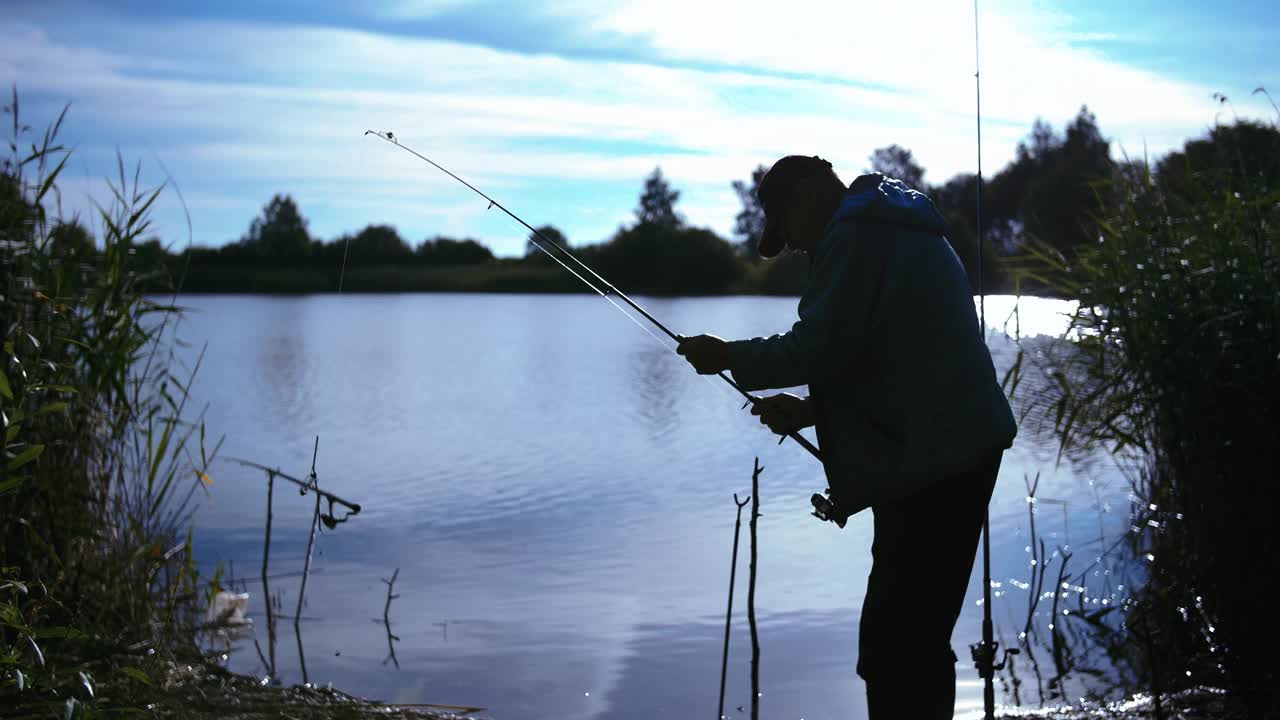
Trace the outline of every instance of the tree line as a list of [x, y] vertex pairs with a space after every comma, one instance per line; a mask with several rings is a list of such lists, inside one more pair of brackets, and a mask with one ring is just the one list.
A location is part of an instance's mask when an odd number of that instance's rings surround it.
[[[1008, 164], [982, 183], [983, 289], [990, 293], [1025, 292], [1054, 293], [1049, 284], [1017, 277], [1011, 270], [1031, 243], [1069, 256], [1095, 242], [1099, 216], [1116, 198], [1116, 180], [1150, 171], [1159, 183], [1172, 187], [1224, 162], [1249, 164], [1248, 171], [1280, 182], [1274, 149], [1280, 142], [1280, 132], [1274, 126], [1244, 121], [1213, 128], [1206, 137], [1192, 140], [1147, 168], [1140, 160], [1114, 159], [1094, 115], [1085, 107], [1060, 131], [1038, 119]], [[537, 248], [531, 233], [524, 258], [499, 259], [479, 239], [433, 236], [411, 245], [391, 224], [374, 224], [327, 241], [313, 237], [297, 202], [288, 194], [277, 194], [264, 207], [241, 238], [220, 248], [191, 248], [172, 255], [156, 238], [140, 243], [135, 253], [170, 268], [175, 279], [179, 270], [200, 290], [264, 289], [226, 281], [228, 271], [270, 273], [284, 279], [290, 270], [311, 270], [312, 280], [287, 283], [286, 289], [330, 290], [338, 269], [396, 266], [400, 280], [380, 289], [434, 289], [446, 269], [466, 269], [473, 281], [467, 288], [576, 291], [584, 289]], [[801, 256], [785, 256], [770, 262], [759, 262], [754, 252], [765, 218], [754, 192], [767, 168], [760, 164], [744, 179], [731, 182], [742, 204], [729, 239], [709, 229], [691, 226], [677, 207], [680, 196], [658, 166], [644, 180], [632, 222], [621, 226], [603, 242], [573, 246], [573, 252], [625, 291], [675, 294], [796, 293], [804, 286], [808, 262]], [[874, 150], [863, 171], [882, 172], [930, 195], [947, 220], [947, 237], [965, 265], [975, 291], [979, 288], [978, 206], [979, 178], [967, 172], [935, 185], [924, 182], [925, 169], [909, 149], [892, 145]], [[86, 229], [72, 224], [53, 233], [63, 244], [87, 253], [94, 243]], [[570, 239], [556, 227], [545, 224], [537, 230], [562, 247], [570, 247]], [[385, 272], [367, 290], [392, 277]]]

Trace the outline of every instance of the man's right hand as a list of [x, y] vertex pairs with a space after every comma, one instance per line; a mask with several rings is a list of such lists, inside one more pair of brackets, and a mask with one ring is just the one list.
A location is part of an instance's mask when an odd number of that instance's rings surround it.
[[760, 422], [768, 426], [771, 431], [780, 435], [787, 435], [800, 429], [814, 425], [815, 421], [810, 400], [786, 393], [762, 398], [753, 405], [751, 413], [760, 417]]

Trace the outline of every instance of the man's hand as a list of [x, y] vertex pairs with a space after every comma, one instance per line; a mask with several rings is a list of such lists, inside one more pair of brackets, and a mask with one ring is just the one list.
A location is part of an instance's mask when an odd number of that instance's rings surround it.
[[787, 393], [761, 398], [751, 409], [751, 413], [760, 417], [760, 422], [768, 426], [772, 432], [781, 435], [787, 435], [800, 429], [814, 424], [814, 420], [812, 406], [808, 398], [803, 398]]
[[729, 347], [727, 342], [720, 338], [713, 335], [699, 335], [693, 337], [683, 338], [677, 347], [677, 353], [685, 357], [699, 374], [707, 375], [719, 373], [729, 368]]

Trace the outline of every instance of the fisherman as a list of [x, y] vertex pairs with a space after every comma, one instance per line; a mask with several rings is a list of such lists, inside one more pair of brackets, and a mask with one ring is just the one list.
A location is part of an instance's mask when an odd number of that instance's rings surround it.
[[955, 700], [956, 660], [949, 641], [963, 604], [977, 546], [1003, 454], [1016, 434], [1016, 424], [981, 333], [965, 269], [944, 236], [944, 220], [928, 196], [880, 173], [864, 174], [846, 187], [825, 159], [796, 155], [780, 158], [760, 180], [756, 193], [767, 219], [757, 252], [769, 259], [785, 248], [810, 256], [809, 276], [790, 332], [730, 342], [709, 334], [682, 339], [677, 349], [702, 375], [728, 371], [745, 391], [809, 386], [807, 398], [783, 392], [760, 400], [751, 410], [773, 432], [784, 435], [814, 425], [828, 485], [827, 518], [842, 527], [850, 515], [871, 507], [874, 527], [873, 560], [860, 621], [857, 673], [866, 681], [869, 718], [952, 718]]

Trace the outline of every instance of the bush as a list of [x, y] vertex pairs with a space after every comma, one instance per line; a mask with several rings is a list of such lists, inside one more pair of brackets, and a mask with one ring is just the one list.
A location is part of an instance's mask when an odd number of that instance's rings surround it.
[[[1129, 607], [1123, 632], [1149, 646], [1134, 653], [1177, 661], [1146, 663], [1146, 681], [1163, 688], [1223, 682], [1248, 701], [1255, 715], [1280, 712], [1279, 625], [1265, 591], [1280, 567], [1276, 535], [1268, 529], [1280, 494], [1275, 448], [1280, 444], [1280, 170], [1280, 131], [1269, 129], [1271, 158], [1256, 158], [1247, 166], [1236, 152], [1207, 152], [1197, 141], [1187, 145], [1196, 152], [1171, 156], [1156, 172], [1134, 165], [1109, 188], [1116, 199], [1097, 221], [1100, 241], [1069, 258], [1041, 245], [1034, 250], [1035, 265], [1022, 270], [1040, 277], [1076, 278], [1064, 291], [1081, 302], [1071, 325], [1072, 351], [1053, 358], [1051, 371], [1061, 382], [1046, 404], [1064, 450], [1097, 445], [1136, 448], [1144, 459], [1137, 478], [1129, 550], [1145, 564], [1145, 580]], [[1240, 135], [1229, 128], [1215, 130], [1209, 142]]]

